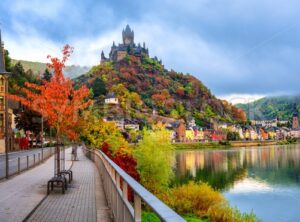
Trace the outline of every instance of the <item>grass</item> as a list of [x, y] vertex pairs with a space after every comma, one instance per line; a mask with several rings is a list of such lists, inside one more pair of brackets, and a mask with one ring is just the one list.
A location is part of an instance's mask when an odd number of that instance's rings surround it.
[[[161, 222], [161, 221], [156, 214], [155, 214], [151, 212], [143, 211], [142, 214], [142, 222]], [[207, 219], [201, 219], [196, 217], [190, 216], [185, 216], [184, 219], [188, 222], [209, 222], [209, 220]]]
[[222, 145], [217, 142], [213, 142], [205, 143], [196, 142], [194, 143], [180, 143], [172, 144], [173, 148], [176, 150], [193, 149], [207, 149], [211, 148], [216, 149], [222, 149], [230, 147], [227, 145]]

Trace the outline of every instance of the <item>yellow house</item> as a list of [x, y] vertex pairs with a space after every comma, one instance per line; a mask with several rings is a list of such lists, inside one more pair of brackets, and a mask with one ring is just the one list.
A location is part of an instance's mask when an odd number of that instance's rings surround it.
[[186, 140], [189, 141], [194, 141], [195, 139], [194, 131], [192, 130], [186, 130]]

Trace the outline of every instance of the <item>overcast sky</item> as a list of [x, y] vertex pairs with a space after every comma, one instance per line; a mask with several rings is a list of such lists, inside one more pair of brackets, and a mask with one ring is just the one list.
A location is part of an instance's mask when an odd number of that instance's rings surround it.
[[64, 44], [68, 43], [76, 48], [69, 64], [87, 65], [91, 66], [99, 63], [101, 50], [108, 54], [113, 41], [117, 43], [121, 42], [121, 31], [128, 24], [135, 30], [135, 42], [145, 42], [149, 48], [150, 56], [156, 56], [161, 59], [167, 68], [186, 73], [190, 73], [202, 80], [216, 96], [229, 99], [233, 102], [244, 101], [266, 95], [299, 94], [300, 72], [300, 0], [253, 0], [249, 1], [235, 0], [161, 0], [141, 1], [109, 0], [105, 1], [93, 0], [55, 0], [49, 1], [39, 0], [0, 0], [0, 24], [5, 45], [13, 58], [37, 61], [45, 61], [48, 54], [57, 55]]

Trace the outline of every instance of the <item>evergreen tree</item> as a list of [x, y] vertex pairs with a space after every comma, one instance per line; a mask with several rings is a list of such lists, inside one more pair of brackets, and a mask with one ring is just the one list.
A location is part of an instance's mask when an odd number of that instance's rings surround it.
[[8, 50], [5, 50], [5, 56], [4, 54], [5, 60], [5, 68], [7, 72], [10, 72], [12, 68], [11, 62], [11, 58], [10, 58]]
[[105, 95], [107, 92], [105, 85], [105, 84], [101, 78], [97, 77], [94, 82], [93, 86], [92, 87], [94, 95], [94, 97], [97, 97], [101, 95]]
[[44, 72], [43, 77], [42, 79], [48, 81], [50, 81], [51, 77], [52, 79], [52, 74], [47, 67]]
[[14, 88], [15, 85], [23, 87], [26, 80], [25, 73], [25, 71], [21, 63], [19, 62], [12, 67], [11, 71], [11, 75], [9, 79], [9, 92], [12, 93], [16, 93], [15, 89]]

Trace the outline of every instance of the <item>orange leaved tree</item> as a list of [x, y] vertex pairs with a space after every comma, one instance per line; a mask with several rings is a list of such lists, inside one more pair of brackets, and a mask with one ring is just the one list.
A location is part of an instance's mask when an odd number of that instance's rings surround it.
[[[65, 78], [63, 74], [63, 69], [65, 64], [73, 50], [73, 48], [67, 45], [62, 49], [63, 55], [62, 59], [54, 57], [48, 56], [51, 62], [46, 66], [53, 70], [53, 76], [49, 82], [45, 80], [42, 85], [26, 82], [24, 87], [19, 89], [20, 95], [9, 95], [10, 98], [20, 102], [30, 109], [40, 113], [43, 117], [47, 119], [49, 126], [56, 130], [57, 140], [57, 144], [61, 143], [61, 138], [63, 135], [68, 137], [73, 140], [77, 138], [77, 127], [79, 123], [80, 111], [86, 108], [91, 104], [91, 100], [88, 99], [89, 93], [89, 89], [84, 86], [76, 90], [73, 87], [72, 81], [68, 78]], [[59, 144], [56, 147], [56, 156], [57, 162], [56, 174], [60, 174], [60, 151]]]

